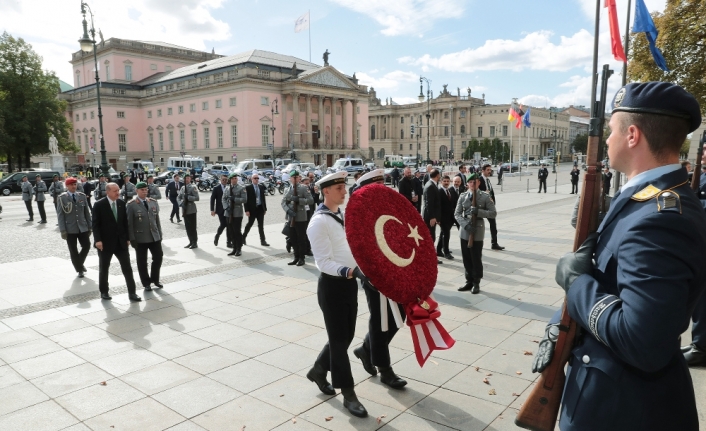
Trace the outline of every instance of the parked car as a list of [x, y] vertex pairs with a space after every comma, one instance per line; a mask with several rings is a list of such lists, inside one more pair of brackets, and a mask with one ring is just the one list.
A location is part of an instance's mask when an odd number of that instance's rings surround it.
[[391, 174], [394, 169], [395, 168], [386, 168], [384, 171], [384, 183], [387, 184], [392, 184], [392, 179]]
[[504, 163], [502, 164], [503, 172], [509, 172], [513, 173], [519, 171], [519, 164], [517, 163], [511, 163], [513, 164], [508, 163]]
[[168, 184], [168, 183], [173, 181], [172, 177], [176, 173], [173, 171], [165, 171], [154, 177], [154, 184], [158, 185], [159, 186]]
[[27, 175], [29, 182], [33, 185], [35, 185], [36, 181], [35, 175], [40, 174], [42, 179], [48, 187], [51, 183], [54, 175], [59, 175], [63, 182], [63, 178], [58, 171], [53, 171], [47, 170], [45, 171], [32, 171], [18, 172], [4, 177], [0, 182], [0, 193], [4, 196], [8, 196], [14, 192], [18, 193], [22, 192], [20, 184], [24, 175]]

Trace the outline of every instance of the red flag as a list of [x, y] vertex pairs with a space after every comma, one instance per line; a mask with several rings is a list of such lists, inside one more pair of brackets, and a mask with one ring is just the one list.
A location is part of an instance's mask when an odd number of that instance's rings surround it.
[[605, 5], [608, 9], [608, 15], [610, 28], [612, 53], [615, 59], [623, 62], [627, 62], [626, 56], [622, 45], [620, 32], [617, 15], [616, 4], [615, 0], [605, 0]]

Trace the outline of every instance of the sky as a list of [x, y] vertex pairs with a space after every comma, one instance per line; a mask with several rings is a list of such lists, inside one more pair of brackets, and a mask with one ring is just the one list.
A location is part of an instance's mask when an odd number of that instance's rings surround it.
[[[436, 97], [447, 83], [449, 92], [466, 95], [469, 87], [474, 97], [483, 97], [490, 104], [508, 103], [515, 97], [521, 103], [537, 107], [589, 105], [596, 0], [537, 0], [515, 3], [467, 0], [89, 0], [96, 29], [100, 29], [105, 37], [165, 42], [230, 56], [253, 48], [295, 56], [322, 65], [322, 54], [327, 48], [331, 54], [328, 63], [349, 76], [355, 72], [360, 84], [373, 86], [383, 102], [388, 98], [399, 104], [416, 102], [420, 92], [419, 77], [423, 76], [431, 81], [430, 88]], [[52, 70], [64, 81], [72, 84], [71, 53], [77, 51], [82, 32], [80, 0], [0, 0], [0, 30], [25, 39], [43, 57], [45, 69]], [[599, 0], [601, 7], [599, 65], [610, 64], [615, 73], [609, 82], [609, 94], [614, 94], [621, 85], [622, 64], [612, 59], [606, 9], [602, 7], [604, 0]], [[625, 31], [628, 0], [616, 0], [621, 33]], [[310, 31], [294, 32], [295, 20], [310, 10]], [[645, 0], [649, 11], [663, 11], [667, 0]]]

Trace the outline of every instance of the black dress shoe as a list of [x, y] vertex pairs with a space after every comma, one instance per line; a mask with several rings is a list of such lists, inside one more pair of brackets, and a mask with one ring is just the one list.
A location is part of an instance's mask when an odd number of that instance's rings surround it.
[[181, 223], [182, 220], [181, 219], [177, 219], [177, 223]]
[[192, 249], [197, 249], [198, 247], [199, 246], [195, 243], [193, 244], [191, 244], [189, 248]]
[[246, 238], [244, 235], [242, 239], [242, 244], [244, 245], [248, 245], [246, 243]]
[[443, 262], [439, 260], [437, 260], [437, 264], [443, 264]]
[[170, 218], [170, 222], [173, 223], [174, 223], [174, 222], [173, 218]]
[[471, 291], [472, 294], [478, 294], [480, 291], [479, 282], [474, 282], [473, 285], [473, 289]]
[[689, 352], [692, 348], [692, 344], [680, 347], [680, 351], [683, 353]]
[[227, 248], [233, 248], [233, 244], [231, 242], [227, 242]]
[[311, 251], [307, 251], [309, 252], [305, 253], [306, 257], [307, 256], [313, 257], [313, 253]]
[[326, 376], [327, 372], [322, 367], [316, 364], [309, 371], [306, 376], [312, 382], [316, 383], [321, 392], [327, 395], [335, 395], [336, 393], [334, 389], [331, 384], [327, 381]]
[[101, 299], [104, 300], [110, 300], [113, 298], [107, 293], [101, 293]]
[[234, 249], [229, 253], [226, 255], [231, 256], [232, 256], [236, 255], [237, 251], [238, 250]]
[[291, 265], [296, 265], [299, 261], [299, 259], [295, 257], [295, 259], [291, 262], [288, 263], [288, 265], [293, 266]]
[[188, 245], [183, 248], [187, 249], [191, 248], [191, 243], [188, 244]]
[[388, 369], [381, 369], [380, 372], [381, 375], [380, 380], [382, 383], [394, 389], [402, 389], [407, 383], [407, 381], [403, 379], [396, 375], [391, 367], [386, 368]]
[[450, 260], [454, 260], [454, 256], [450, 253], [446, 253], [444, 256], [445, 258]]
[[268, 247], [271, 245], [269, 244], [265, 241], [262, 241], [261, 244], [261, 246], [265, 246]]
[[41, 221], [37, 223], [41, 224], [45, 224], [48, 222], [45, 220], [41, 220]]
[[129, 296], [129, 300], [132, 302], [140, 302], [142, 299], [138, 295], [134, 294], [130, 295]]
[[437, 251], [436, 254], [439, 257], [444, 257], [444, 253], [440, 251]]
[[218, 242], [219, 238], [218, 236], [215, 236], [214, 241], [214, 245], [217, 246], [218, 246]]
[[491, 248], [494, 250], [503, 250], [506, 248], [501, 246], [500, 246], [496, 243], [494, 243]]
[[239, 249], [235, 252], [235, 256], [241, 256], [242, 253], [240, 249]]
[[151, 291], [153, 290], [151, 286], [149, 285], [145, 286], [144, 285], [144, 290], [147, 291]]
[[692, 344], [690, 350], [684, 354], [686, 361], [689, 366], [706, 366], [706, 350], [699, 347], [693, 344]]
[[368, 412], [358, 399], [353, 389], [354, 388], [342, 388], [341, 390], [343, 394], [344, 401], [343, 402], [344, 407], [354, 416], [363, 418], [368, 416]]
[[154, 284], [156, 288], [161, 288], [159, 289], [163, 288], [163, 284], [160, 283], [162, 282], [153, 282], [153, 284]]
[[468, 284], [464, 285], [464, 286], [457, 289], [459, 291], [469, 291], [473, 289], [473, 286]]
[[78, 278], [84, 278], [84, 273], [85, 272], [82, 271], [78, 272]]
[[301, 258], [297, 261], [296, 266], [304, 266], [305, 264], [305, 262], [304, 258]]
[[29, 218], [31, 219], [27, 219], [26, 222], [32, 222], [33, 220], [33, 218]]
[[363, 366], [366, 372], [373, 376], [377, 375], [377, 370], [371, 361], [371, 356], [368, 350], [363, 345], [353, 350], [353, 352], [356, 357], [361, 360]]

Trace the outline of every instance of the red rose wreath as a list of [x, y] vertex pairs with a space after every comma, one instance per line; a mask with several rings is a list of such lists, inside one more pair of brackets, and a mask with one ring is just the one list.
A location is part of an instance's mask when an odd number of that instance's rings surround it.
[[345, 228], [350, 248], [357, 263], [362, 271], [382, 294], [404, 306], [411, 331], [418, 363], [422, 366], [433, 350], [443, 350], [452, 347], [455, 342], [437, 320], [440, 315], [436, 302], [429, 297], [436, 283], [438, 270], [436, 253], [430, 233], [416, 209], [399, 193], [381, 184], [370, 184], [352, 194], [346, 209]]

